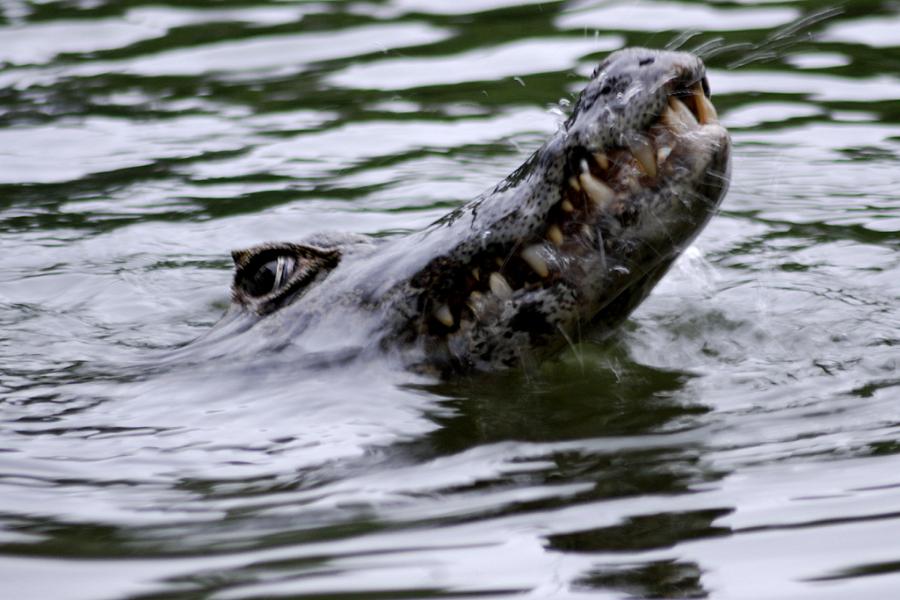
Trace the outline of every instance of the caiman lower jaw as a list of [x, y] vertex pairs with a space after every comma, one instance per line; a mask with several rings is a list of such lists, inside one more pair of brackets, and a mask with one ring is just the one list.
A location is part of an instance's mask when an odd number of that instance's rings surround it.
[[497, 304], [527, 293], [551, 287], [570, 275], [571, 266], [589, 256], [603, 255], [610, 250], [612, 240], [604, 238], [604, 230], [611, 224], [620, 230], [627, 228], [638, 218], [639, 207], [634, 198], [663, 187], [674, 178], [686, 176], [691, 169], [692, 142], [712, 129], [725, 135], [718, 121], [717, 112], [704, 90], [708, 89], [705, 80], [682, 86], [672, 82], [668, 91], [668, 102], [646, 130], [630, 136], [625, 145], [594, 149], [579, 147], [569, 152], [559, 200], [546, 214], [543, 235], [521, 240], [514, 244], [489, 247], [464, 265], [448, 265], [447, 278], [454, 281], [446, 297], [423, 297], [430, 315], [428, 328], [436, 335], [453, 334], [497, 313]]

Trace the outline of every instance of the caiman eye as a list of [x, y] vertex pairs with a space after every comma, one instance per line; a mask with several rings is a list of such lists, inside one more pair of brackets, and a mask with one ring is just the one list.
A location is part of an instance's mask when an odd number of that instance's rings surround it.
[[235, 270], [232, 286], [232, 302], [252, 309], [261, 316], [275, 310], [299, 297], [313, 281], [327, 273], [338, 264], [341, 254], [337, 249], [325, 249], [306, 245], [286, 243], [272, 243], [232, 252]]
[[277, 258], [261, 264], [246, 282], [246, 292], [252, 296], [260, 297], [271, 293], [281, 288], [290, 277], [296, 267], [296, 260], [289, 256], [278, 256]]

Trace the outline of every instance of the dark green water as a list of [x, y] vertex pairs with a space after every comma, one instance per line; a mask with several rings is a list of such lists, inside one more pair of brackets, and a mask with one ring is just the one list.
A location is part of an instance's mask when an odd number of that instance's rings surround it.
[[[552, 2], [417, 0], [294, 3], [109, 0], [1, 1], [0, 13], [0, 597], [13, 599], [200, 598], [664, 598], [900, 598], [900, 7], [892, 1]], [[557, 125], [567, 101], [606, 52], [628, 45], [697, 49], [706, 56], [714, 99], [735, 143], [733, 182], [723, 210], [611, 344], [586, 343], [540, 370], [437, 385], [380, 365], [302, 372], [288, 361], [261, 372], [210, 364], [175, 372], [152, 368], [152, 356], [206, 332], [227, 307], [231, 249], [269, 240], [293, 240], [324, 229], [387, 235], [419, 228], [495, 183], [526, 158]]]

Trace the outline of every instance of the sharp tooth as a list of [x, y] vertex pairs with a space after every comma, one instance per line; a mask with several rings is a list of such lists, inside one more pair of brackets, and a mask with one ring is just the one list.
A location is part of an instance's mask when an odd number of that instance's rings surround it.
[[601, 209], [614, 199], [615, 194], [611, 188], [588, 172], [580, 174], [579, 178], [584, 189], [591, 201]]
[[583, 224], [581, 228], [581, 232], [583, 236], [585, 236], [592, 244], [595, 240], [594, 230], [587, 224]]
[[546, 278], [550, 273], [548, 264], [542, 255], [542, 246], [538, 244], [525, 247], [520, 254], [521, 258], [542, 278]]
[[698, 125], [695, 115], [691, 108], [685, 100], [681, 98], [676, 98], [677, 102], [676, 105], [681, 112], [684, 119], [692, 125]]
[[717, 113], [715, 108], [708, 98], [704, 94], [701, 84], [697, 83], [692, 90], [693, 91], [700, 124], [714, 123], [718, 121]]
[[592, 154], [597, 163], [599, 167], [603, 170], [608, 170], [610, 165], [608, 157], [604, 152], [597, 152]]
[[490, 274], [489, 285], [491, 290], [496, 296], [502, 300], [507, 300], [512, 296], [513, 291], [506, 279], [499, 272], [494, 272]]
[[434, 311], [435, 318], [447, 327], [452, 327], [455, 321], [453, 316], [448, 305], [447, 304], [443, 304]]
[[641, 137], [632, 140], [629, 146], [632, 153], [637, 160], [643, 172], [650, 177], [655, 177], [657, 173], [657, 167], [655, 159], [655, 154], [652, 146], [649, 141]]
[[581, 187], [579, 183], [577, 178], [573, 176], [574, 177], [570, 177], [569, 182], [571, 187], [580, 192], [581, 191]]
[[471, 269], [471, 273], [473, 277], [476, 281], [480, 281], [480, 269], [477, 267], [475, 267]]
[[671, 153], [673, 149], [668, 146], [661, 146], [657, 151], [657, 161], [659, 165], [665, 162]]
[[575, 208], [573, 204], [568, 200], [563, 200], [560, 205], [561, 208], [564, 212], [571, 213], [575, 211]]
[[679, 113], [673, 108], [673, 101], [671, 97], [669, 100], [669, 104], [663, 111], [661, 118], [662, 123], [669, 129], [676, 132], [679, 132], [686, 128], [681, 120]]
[[564, 236], [561, 230], [558, 226], [554, 224], [549, 227], [547, 231], [547, 239], [551, 241], [555, 245], [559, 247], [563, 246], [564, 240]]
[[673, 96], [669, 98], [669, 108], [663, 113], [663, 118], [666, 125], [677, 132], [682, 132], [699, 127], [699, 124], [688, 106], [683, 101]]

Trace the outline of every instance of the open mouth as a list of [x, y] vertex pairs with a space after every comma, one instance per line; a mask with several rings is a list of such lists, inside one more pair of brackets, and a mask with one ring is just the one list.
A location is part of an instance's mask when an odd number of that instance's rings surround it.
[[709, 88], [705, 77], [696, 81], [672, 81], [666, 86], [667, 102], [645, 130], [626, 134], [620, 144], [604, 148], [577, 147], [569, 151], [559, 200], [546, 213], [543, 232], [511, 243], [489, 245], [463, 265], [452, 264], [437, 265], [442, 271], [440, 291], [431, 288], [422, 308], [431, 315], [427, 326], [435, 335], [452, 333], [472, 322], [486, 320], [504, 302], [525, 291], [533, 291], [552, 286], [563, 278], [565, 264], [588, 254], [614, 251], [615, 233], [638, 221], [640, 206], [632, 200], [638, 195], [656, 189], [685, 169], [681, 156], [691, 151], [685, 141], [701, 133], [706, 125], [718, 125], [717, 113], [709, 98]]

